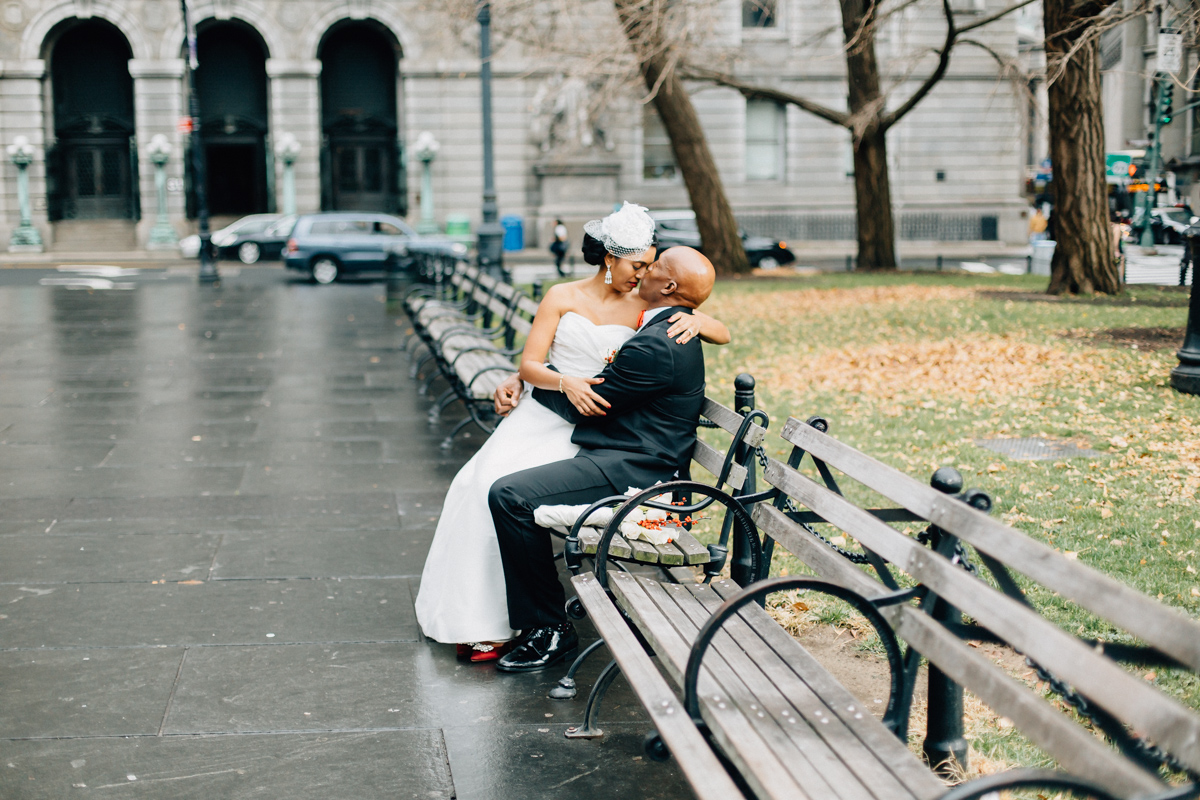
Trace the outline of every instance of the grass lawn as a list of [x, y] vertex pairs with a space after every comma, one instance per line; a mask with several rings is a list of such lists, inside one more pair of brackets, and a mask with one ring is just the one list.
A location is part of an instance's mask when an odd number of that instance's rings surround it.
[[[1200, 398], [1175, 393], [1167, 380], [1187, 317], [1187, 293], [1139, 286], [1120, 298], [1056, 299], [1040, 295], [1046, 279], [1002, 276], [832, 274], [809, 277], [763, 278], [721, 281], [704, 310], [723, 320], [735, 334], [731, 346], [706, 348], [710, 395], [731, 403], [735, 375], [745, 371], [756, 377], [758, 405], [769, 413], [776, 431], [787, 416], [828, 418], [834, 436], [923, 481], [940, 465], [953, 465], [963, 473], [967, 485], [990, 493], [996, 516], [1037, 539], [1195, 617], [1200, 615], [1200, 515], [1195, 501], [1200, 481]], [[1100, 458], [1057, 461], [1013, 461], [974, 444], [979, 439], [1028, 436], [1059, 438], [1100, 451]], [[1034, 765], [1046, 762], [1013, 731], [981, 709], [972, 730], [981, 760]], [[1102, 620], [1042, 591], [1029, 593], [1034, 605], [1069, 631], [1114, 642], [1126, 638]], [[1200, 710], [1200, 678], [1167, 670], [1141, 673], [1186, 704]], [[772, 572], [803, 570], [795, 559], [777, 555]], [[768, 453], [783, 460], [790, 446], [771, 435]]]

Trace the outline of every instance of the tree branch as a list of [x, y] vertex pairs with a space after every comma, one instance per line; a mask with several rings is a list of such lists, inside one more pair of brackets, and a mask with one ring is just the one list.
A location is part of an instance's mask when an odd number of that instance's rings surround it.
[[950, 0], [941, 0], [947, 24], [946, 38], [943, 47], [940, 51], [938, 64], [932, 73], [903, 104], [891, 112], [882, 115], [879, 126], [882, 131], [886, 131], [914, 108], [933, 88], [944, 77], [950, 62], [951, 52], [958, 33], [954, 20]]
[[958, 36], [964, 34], [984, 26], [1001, 18], [1012, 12], [1038, 1], [1039, 0], [1021, 0], [997, 12], [958, 29]]
[[682, 78], [703, 81], [738, 90], [746, 99], [761, 99], [783, 104], [790, 104], [832, 123], [844, 127], [850, 127], [850, 117], [848, 113], [827, 107], [802, 97], [777, 89], [749, 84], [731, 75], [692, 65], [688, 65], [679, 69]]
[[1020, 0], [992, 14], [982, 18], [960, 28], [956, 26], [949, 0], [943, 0], [943, 8], [947, 23], [947, 32], [945, 42], [942, 49], [938, 51], [939, 61], [933, 72], [903, 104], [882, 118], [880, 127], [886, 131], [914, 108], [933, 88], [944, 77], [949, 65], [951, 52], [959, 36], [989, 24], [1021, 8], [1031, 4], [1038, 0]]

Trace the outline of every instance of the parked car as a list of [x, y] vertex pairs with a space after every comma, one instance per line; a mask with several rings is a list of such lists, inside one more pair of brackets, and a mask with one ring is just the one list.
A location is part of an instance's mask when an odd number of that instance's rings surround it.
[[318, 284], [328, 284], [345, 275], [383, 272], [391, 259], [404, 249], [404, 243], [415, 240], [444, 244], [448, 254], [461, 256], [467, 254], [466, 246], [458, 243], [421, 237], [403, 220], [395, 216], [371, 212], [326, 212], [300, 216], [292, 230], [283, 252], [286, 269], [301, 271]]
[[[1150, 221], [1154, 244], [1181, 244], [1183, 240], [1183, 232], [1198, 219], [1188, 208], [1181, 206], [1160, 206], [1152, 209]], [[1134, 209], [1130, 224], [1130, 231], [1133, 241], [1139, 241], [1144, 223], [1144, 208], [1139, 204]]]
[[[275, 260], [282, 257], [282, 250], [296, 220], [296, 215], [254, 214], [242, 218], [228, 226], [212, 233], [211, 240], [216, 259], [237, 259], [246, 264], [253, 264], [260, 260]], [[198, 235], [191, 235], [181, 240], [180, 247], [183, 257], [193, 258], [198, 256], [200, 240]]]
[[[702, 251], [701, 240], [693, 211], [678, 210], [680, 211], [658, 211], [650, 212], [651, 217], [655, 220], [660, 251], [679, 245], [689, 246]], [[787, 247], [786, 242], [766, 237], [751, 236], [739, 228], [739, 233], [751, 266], [769, 269], [794, 262], [797, 258]]]
[[1184, 240], [1183, 234], [1198, 218], [1191, 214], [1190, 210], [1183, 207], [1155, 207], [1151, 213], [1151, 228], [1154, 235], [1154, 239], [1157, 244], [1182, 244]]

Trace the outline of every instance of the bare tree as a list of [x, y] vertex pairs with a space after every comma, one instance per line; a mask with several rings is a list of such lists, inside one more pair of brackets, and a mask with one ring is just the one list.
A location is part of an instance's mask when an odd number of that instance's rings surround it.
[[669, 25], [671, 0], [614, 0], [618, 17], [638, 63], [643, 80], [670, 139], [675, 161], [687, 188], [705, 252], [720, 273], [742, 273], [751, 270], [738, 230], [738, 226], [697, 113], [675, 67], [680, 53], [668, 43], [664, 30]]
[[850, 131], [853, 143], [858, 255], [860, 269], [884, 270], [896, 268], [895, 229], [887, 155], [886, 133], [928, 95], [947, 73], [953, 49], [963, 35], [991, 23], [1036, 0], [1022, 0], [964, 26], [957, 26], [949, 0], [940, 0], [946, 26], [945, 40], [935, 52], [937, 64], [909, 97], [889, 110], [876, 51], [876, 35], [882, 21], [919, 0], [906, 0], [885, 11], [878, 0], [839, 0], [847, 75], [847, 111], [835, 109], [778, 88], [750, 83], [727, 71], [721, 71], [690, 62], [681, 67], [685, 76], [736, 89], [748, 99], [761, 99], [791, 105]]

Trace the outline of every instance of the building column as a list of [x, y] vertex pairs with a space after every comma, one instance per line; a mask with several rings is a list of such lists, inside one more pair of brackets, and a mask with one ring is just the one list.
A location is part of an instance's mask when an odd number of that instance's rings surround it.
[[[297, 210], [301, 214], [320, 210], [321, 195], [320, 157], [321, 135], [319, 109], [321, 61], [317, 60], [290, 60], [270, 57], [265, 64], [270, 83], [270, 101], [271, 127], [269, 143], [273, 149], [284, 133], [291, 133], [300, 144], [300, 150], [294, 164], [294, 174]], [[276, 208], [283, 209], [283, 161], [272, 154], [275, 172]]]
[[[46, 118], [44, 108], [44, 80], [47, 63], [43, 60], [24, 61], [6, 61], [0, 64], [0, 147], [9, 146], [17, 136], [26, 136], [35, 151], [34, 159], [28, 168], [30, 198], [32, 207], [32, 221], [48, 247], [53, 240], [47, 216], [45, 168]], [[17, 168], [5, 157], [0, 167], [0, 246], [7, 242], [12, 230], [21, 222], [17, 194]]]
[[134, 85], [135, 134], [138, 154], [138, 169], [141, 218], [137, 225], [137, 243], [144, 250], [155, 221], [157, 201], [154, 164], [149, 156], [147, 146], [155, 134], [164, 134], [172, 146], [171, 156], [165, 167], [168, 185], [167, 202], [168, 215], [177, 236], [184, 236], [189, 231], [183, 187], [184, 165], [186, 137], [178, 131], [178, 124], [183, 114], [183, 85], [184, 63], [183, 59], [131, 59], [127, 64]]

